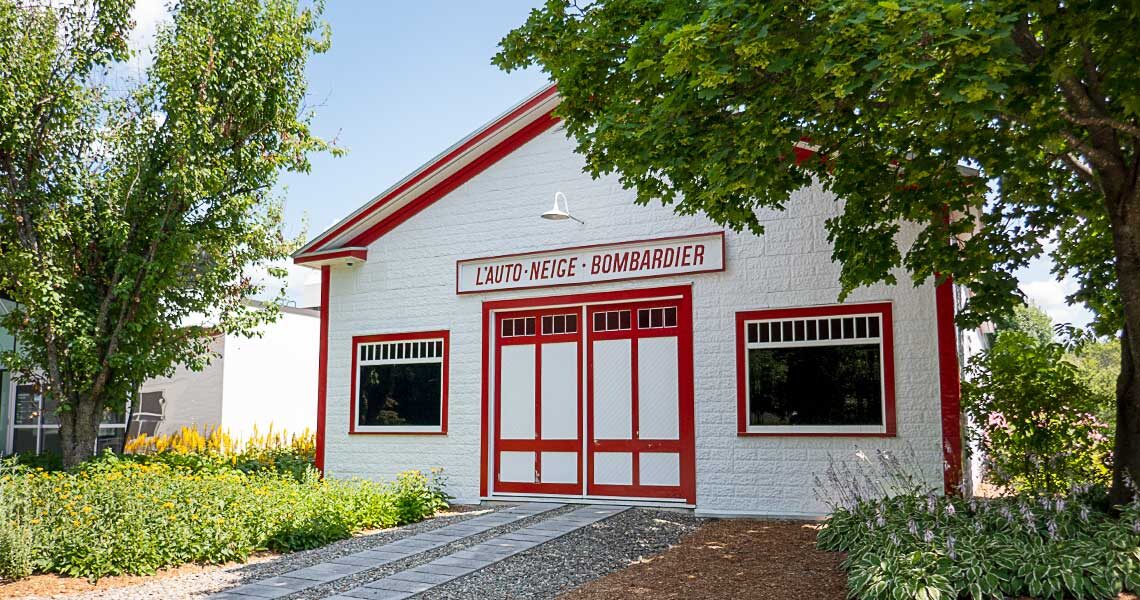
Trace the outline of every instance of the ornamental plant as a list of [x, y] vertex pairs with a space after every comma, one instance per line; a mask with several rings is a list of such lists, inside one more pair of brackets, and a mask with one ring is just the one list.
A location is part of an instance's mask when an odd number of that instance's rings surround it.
[[30, 563], [33, 571], [94, 579], [118, 574], [150, 574], [162, 568], [189, 563], [216, 564], [246, 560], [253, 552], [264, 551], [286, 552], [317, 547], [365, 530], [390, 527], [426, 519], [446, 505], [442, 475], [402, 474], [398, 483], [323, 479], [311, 470], [302, 478], [270, 471], [247, 473], [233, 468], [195, 470], [158, 461], [146, 462], [111, 455], [86, 464], [72, 472], [51, 472], [16, 467], [0, 473], [0, 492], [11, 517], [7, 523], [30, 541]]
[[973, 424], [968, 433], [984, 459], [986, 480], [997, 485], [1030, 492], [1063, 493], [1075, 485], [1108, 484], [1112, 446], [1109, 426], [1097, 417], [1103, 406], [1103, 397], [1095, 393], [1067, 356], [1064, 345], [1038, 339], [1019, 331], [1004, 331], [997, 336], [991, 348], [973, 359], [966, 369], [967, 377], [963, 384], [963, 407]]

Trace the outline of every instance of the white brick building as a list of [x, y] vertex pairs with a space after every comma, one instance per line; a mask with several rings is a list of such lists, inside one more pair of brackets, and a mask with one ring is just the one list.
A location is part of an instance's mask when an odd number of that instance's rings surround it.
[[[529, 99], [448, 150], [299, 250], [294, 260], [323, 270], [321, 373], [318, 404], [318, 457], [328, 475], [388, 478], [405, 469], [445, 468], [452, 494], [462, 501], [529, 496], [674, 503], [709, 514], [815, 515], [824, 510], [813, 497], [813, 476], [857, 448], [915, 449], [930, 485], [953, 487], [961, 471], [957, 336], [951, 286], [874, 286], [837, 305], [839, 266], [833, 262], [823, 223], [840, 209], [834, 199], [815, 186], [797, 192], [787, 211], [761, 214], [766, 235], [736, 234], [698, 216], [683, 217], [660, 205], [638, 206], [613, 176], [592, 180], [551, 112], [559, 98], [552, 88]], [[565, 194], [575, 221], [539, 219], [557, 192]]]

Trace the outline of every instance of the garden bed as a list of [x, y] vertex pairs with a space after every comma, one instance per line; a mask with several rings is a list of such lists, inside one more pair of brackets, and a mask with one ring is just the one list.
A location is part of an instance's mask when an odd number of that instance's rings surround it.
[[708, 522], [694, 532], [683, 537], [677, 545], [658, 555], [644, 558], [626, 568], [589, 583], [560, 597], [564, 600], [605, 600], [621, 598], [717, 600], [746, 597], [758, 600], [783, 600], [789, 598], [808, 600], [841, 600], [846, 597], [846, 576], [839, 567], [844, 555], [816, 549], [816, 524], [799, 522], [743, 520], [718, 520]]

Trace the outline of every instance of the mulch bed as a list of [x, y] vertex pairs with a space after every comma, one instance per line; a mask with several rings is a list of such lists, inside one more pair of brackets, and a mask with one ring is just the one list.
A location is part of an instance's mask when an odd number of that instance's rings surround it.
[[713, 520], [682, 539], [679, 544], [659, 555], [648, 558], [562, 595], [560, 600], [609, 600], [617, 598], [708, 600], [746, 597], [756, 600], [843, 600], [846, 596], [846, 575], [839, 567], [843, 554], [823, 552], [815, 548], [816, 525], [802, 522], [743, 520]]

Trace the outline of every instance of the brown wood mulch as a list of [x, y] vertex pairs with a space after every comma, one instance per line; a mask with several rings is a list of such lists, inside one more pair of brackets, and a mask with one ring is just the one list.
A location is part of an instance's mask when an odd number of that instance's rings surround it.
[[747, 520], [720, 520], [707, 523], [662, 554], [648, 558], [585, 585], [561, 596], [560, 600], [608, 600], [618, 598], [636, 598], [670, 600], [722, 600], [728, 598], [747, 598], [757, 600], [843, 600], [846, 596], [846, 576], [839, 566], [844, 555], [819, 551], [815, 546], [817, 524], [811, 523]]

